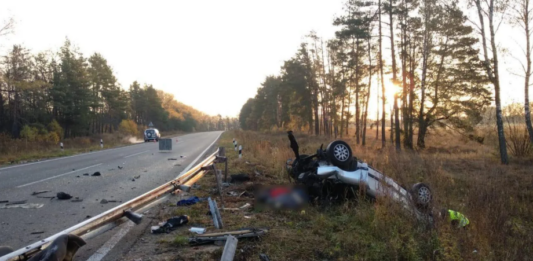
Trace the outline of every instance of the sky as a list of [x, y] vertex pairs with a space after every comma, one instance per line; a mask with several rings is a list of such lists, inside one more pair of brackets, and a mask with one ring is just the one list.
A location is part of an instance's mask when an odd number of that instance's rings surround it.
[[312, 30], [325, 37], [333, 38], [335, 28], [331, 25], [334, 17], [342, 11], [342, 0], [280, 0], [258, 1], [216, 0], [208, 1], [40, 1], [2, 0], [0, 11], [0, 22], [12, 16], [16, 21], [15, 34], [0, 39], [0, 53], [4, 54], [14, 44], [21, 44], [35, 53], [48, 50], [56, 52], [63, 44], [67, 36], [87, 57], [96, 52], [101, 53], [112, 67], [121, 86], [127, 89], [133, 81], [151, 84], [156, 88], [174, 94], [176, 99], [210, 115], [236, 116], [247, 99], [254, 96], [257, 89], [266, 76], [279, 73], [281, 64], [295, 54], [304, 36]]
[[[64, 1], [54, 0], [42, 1], [2, 0], [0, 11], [0, 21], [12, 17], [16, 20], [15, 33], [0, 39], [0, 53], [4, 54], [14, 44], [21, 44], [35, 53], [49, 50], [56, 53], [67, 37], [87, 57], [96, 52], [101, 53], [112, 67], [120, 83], [126, 90], [133, 81], [150, 84], [156, 88], [174, 94], [176, 99], [208, 114], [236, 117], [247, 99], [255, 96], [256, 90], [268, 75], [278, 74], [284, 61], [292, 57], [307, 34], [312, 30], [325, 39], [333, 39], [336, 28], [332, 24], [333, 18], [342, 13], [343, 0], [276, 0], [262, 1], [256, 0], [148, 1]], [[523, 58], [518, 42], [522, 40], [522, 35], [513, 25], [503, 25], [498, 32], [499, 46], [505, 51], [501, 53], [502, 69], [502, 103], [523, 102], [523, 80], [512, 74], [520, 72], [519, 60]], [[388, 52], [385, 40], [384, 52]]]

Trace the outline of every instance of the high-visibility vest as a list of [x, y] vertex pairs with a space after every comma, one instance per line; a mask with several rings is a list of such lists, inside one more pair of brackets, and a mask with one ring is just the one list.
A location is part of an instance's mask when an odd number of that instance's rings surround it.
[[464, 227], [468, 225], [469, 224], [469, 220], [462, 214], [458, 212], [452, 210], [448, 210], [449, 214], [450, 221], [457, 220], [459, 224], [460, 227]]

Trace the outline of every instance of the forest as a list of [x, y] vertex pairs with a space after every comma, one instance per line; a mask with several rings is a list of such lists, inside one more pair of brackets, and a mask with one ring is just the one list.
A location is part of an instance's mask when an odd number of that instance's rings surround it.
[[239, 127], [235, 120], [219, 116], [210, 116], [182, 103], [178, 102], [173, 95], [154, 88], [151, 84], [141, 84], [135, 81], [126, 89], [118, 83], [111, 66], [101, 54], [95, 53], [87, 58], [67, 39], [62, 47], [55, 53], [51, 51], [35, 53], [20, 45], [15, 45], [0, 60], [0, 133], [16, 139], [20, 138], [32, 140], [36, 138], [46, 141], [55, 142], [67, 138], [96, 135], [117, 132], [120, 126], [134, 126], [128, 130], [133, 135], [139, 135], [141, 130], [151, 123], [162, 131], [186, 131], [184, 132], [218, 130]]
[[[450, 129], [482, 142], [487, 131], [494, 133], [501, 162], [507, 165], [509, 144], [505, 134], [511, 135], [505, 126], [511, 126], [505, 117], [520, 118], [520, 138], [524, 139], [530, 153], [533, 142], [533, 131], [530, 118], [529, 90], [531, 71], [531, 8], [528, 0], [503, 1], [497, 0], [457, 0], [449, 1], [427, 0], [382, 0], [374, 1], [350, 0], [345, 3], [343, 14], [333, 19], [333, 25], [337, 28], [334, 39], [324, 39], [313, 32], [309, 33], [293, 57], [283, 63], [279, 75], [268, 76], [260, 86], [255, 97], [249, 99], [242, 107], [239, 118], [242, 129], [254, 130], [293, 129], [315, 134], [338, 137], [355, 137], [357, 144], [365, 145], [371, 136], [381, 140], [382, 147], [391, 142], [396, 149], [422, 149], [426, 147], [426, 139], [429, 131], [436, 128]], [[497, 48], [499, 39], [497, 33], [502, 22], [517, 25], [521, 33], [518, 44], [523, 47], [524, 55], [517, 58], [521, 62], [523, 71], [518, 72], [524, 85], [525, 98], [513, 115], [505, 115], [504, 111], [511, 111], [502, 106], [500, 92], [505, 91], [505, 86], [501, 86], [501, 49]], [[495, 128], [488, 128], [480, 134], [478, 126], [483, 124]]]

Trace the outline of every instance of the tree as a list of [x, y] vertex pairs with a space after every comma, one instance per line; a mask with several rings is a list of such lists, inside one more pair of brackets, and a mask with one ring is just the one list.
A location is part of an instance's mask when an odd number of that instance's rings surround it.
[[512, 18], [512, 22], [519, 25], [524, 32], [525, 40], [525, 48], [521, 48], [524, 52], [525, 60], [525, 67], [522, 62], [522, 67], [524, 71], [524, 105], [525, 121], [528, 132], [529, 138], [531, 143], [533, 143], [533, 129], [531, 121], [531, 112], [530, 107], [529, 96], [530, 80], [532, 72], [531, 63], [531, 41], [533, 14], [532, 12], [533, 10], [530, 4], [530, 0], [514, 0], [513, 5], [514, 12], [514, 16]]
[[[470, 0], [471, 4], [475, 5], [479, 20], [479, 26], [480, 36], [482, 41], [483, 57], [484, 58], [482, 62], [489, 80], [494, 87], [496, 118], [500, 154], [500, 158], [503, 165], [509, 163], [505, 136], [504, 131], [502, 112], [500, 94], [499, 63], [498, 56], [498, 51], [496, 43], [496, 35], [495, 20], [494, 18], [495, 12], [503, 12], [507, 7], [508, 0], [487, 0], [482, 4], [481, 0]], [[485, 18], [489, 24], [489, 40], [485, 33]], [[490, 41], [492, 58], [489, 59], [489, 53], [487, 45], [487, 40]]]

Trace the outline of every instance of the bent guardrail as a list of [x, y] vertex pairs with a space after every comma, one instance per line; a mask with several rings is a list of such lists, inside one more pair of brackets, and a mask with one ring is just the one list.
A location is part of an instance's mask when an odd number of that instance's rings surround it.
[[135, 211], [149, 205], [163, 196], [169, 194], [184, 185], [188, 185], [193, 183], [206, 173], [204, 167], [213, 164], [217, 158], [217, 154], [220, 150], [217, 150], [200, 163], [190, 169], [175, 179], [120, 205], [64, 230], [44, 239], [17, 250], [6, 255], [0, 257], [0, 261], [15, 260], [27, 260], [45, 248], [58, 237], [65, 234], [73, 234], [77, 236], [82, 237], [102, 227], [117, 221], [124, 217], [127, 211]]

